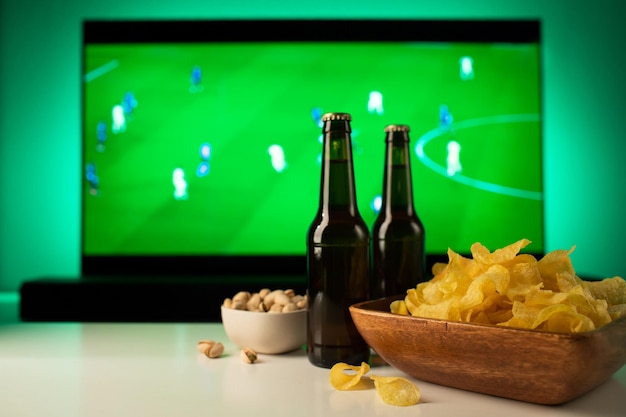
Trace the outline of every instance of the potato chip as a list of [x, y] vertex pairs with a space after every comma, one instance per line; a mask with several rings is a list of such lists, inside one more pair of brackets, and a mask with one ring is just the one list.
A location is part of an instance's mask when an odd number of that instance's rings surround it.
[[455, 299], [451, 298], [435, 304], [422, 303], [413, 309], [409, 309], [411, 315], [416, 316], [448, 320], [452, 319], [455, 320], [460, 320], [459, 310], [452, 307]]
[[542, 279], [537, 268], [537, 262], [535, 258], [531, 256], [527, 262], [513, 264], [509, 270], [510, 274], [509, 285], [505, 293], [506, 296], [512, 301], [516, 300], [523, 301], [529, 292], [543, 287]]
[[[590, 331], [595, 329], [594, 323], [587, 317], [572, 310], [563, 310], [550, 315], [543, 326], [543, 330], [554, 332], [571, 333]], [[554, 308], [558, 306], [550, 306]]]
[[558, 290], [562, 292], [567, 292], [578, 285], [583, 281], [572, 272], [568, 271], [564, 271], [562, 272], [556, 272], [556, 282]]
[[606, 300], [594, 298], [590, 291], [582, 285], [577, 285], [571, 289], [566, 293], [567, 297], [565, 303], [574, 307], [577, 312], [591, 319], [595, 327], [600, 327], [610, 322], [612, 319], [608, 312], [608, 304]]
[[536, 268], [537, 259], [533, 255], [529, 254], [518, 254], [510, 260], [502, 262], [500, 264], [511, 270], [517, 265], [522, 265], [529, 264]]
[[513, 260], [518, 254], [521, 249], [532, 243], [527, 239], [522, 239], [503, 248], [495, 250], [492, 254], [488, 249], [478, 242], [471, 245], [471, 250], [473, 259], [480, 263], [487, 265], [500, 264]]
[[[354, 366], [341, 362], [334, 364], [330, 371], [329, 378], [331, 384], [335, 389], [343, 391], [353, 389], [357, 389], [362, 377], [370, 370], [369, 364], [362, 362], [360, 366]], [[346, 371], [350, 371], [350, 373], [346, 373]]]
[[485, 313], [487, 316], [491, 324], [501, 324], [508, 321], [512, 319], [513, 315], [512, 310], [510, 306], [503, 306], [493, 311], [489, 311]]
[[625, 316], [626, 316], [626, 304], [619, 304], [617, 305], [609, 306], [607, 310], [612, 320], [615, 320], [620, 317]]
[[552, 304], [547, 306], [542, 306], [538, 314], [534, 318], [531, 328], [534, 329], [540, 327], [543, 323], [547, 321], [553, 316], [562, 313], [575, 313], [575, 311], [572, 307], [565, 304]]
[[404, 300], [394, 300], [390, 305], [390, 309], [392, 313], [396, 314], [407, 315], [409, 314]]
[[609, 278], [599, 281], [586, 281], [582, 283], [590, 292], [594, 298], [597, 298], [606, 300], [610, 307], [621, 304], [626, 304], [626, 280], [617, 276], [615, 277]]
[[408, 406], [418, 404], [421, 398], [421, 393], [418, 387], [409, 380], [405, 378], [401, 377], [388, 376], [388, 377], [372, 375], [370, 377], [374, 382], [375, 387], [380, 397], [386, 404], [398, 406]]
[[464, 257], [449, 249], [448, 251], [449, 263], [450, 267], [458, 274], [467, 278], [472, 278], [478, 275], [483, 270], [483, 266], [480, 265], [472, 259]]
[[524, 304], [529, 307], [534, 306], [542, 306], [563, 303], [567, 300], [567, 294], [563, 293], [556, 293], [552, 291], [536, 288], [530, 291], [529, 291], [524, 300]]
[[440, 262], [436, 262], [432, 267], [431, 271], [434, 277], [442, 273], [445, 268], [447, 268], [448, 264], [446, 263]]
[[415, 315], [414, 311], [415, 312], [418, 306], [422, 304], [425, 301], [419, 297], [421, 287], [419, 284], [417, 288], [408, 290], [404, 300], [406, 308], [410, 314]]
[[549, 290], [558, 291], [559, 289], [556, 277], [557, 273], [568, 273], [575, 276], [573, 265], [569, 256], [575, 248], [574, 246], [569, 250], [555, 250], [546, 254], [538, 263], [538, 269], [544, 283], [544, 288]]
[[466, 292], [459, 300], [457, 306], [461, 311], [473, 308], [479, 305], [488, 297], [495, 294], [497, 292], [501, 294], [505, 292], [509, 282], [509, 272], [502, 265], [492, 265], [488, 271], [475, 278], [468, 287]]

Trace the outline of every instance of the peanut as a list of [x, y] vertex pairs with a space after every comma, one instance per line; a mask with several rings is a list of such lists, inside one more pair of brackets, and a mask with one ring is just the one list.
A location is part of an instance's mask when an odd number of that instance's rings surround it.
[[224, 350], [224, 345], [220, 342], [215, 342], [212, 346], [208, 352], [208, 354], [205, 350], [205, 355], [209, 357], [210, 358], [217, 358], [221, 356], [223, 354]]
[[268, 312], [269, 313], [278, 313], [282, 312], [283, 308], [283, 305], [279, 304], [273, 304]]
[[251, 295], [250, 292], [246, 291], [239, 291], [233, 298], [233, 302], [240, 301], [247, 303], [250, 298]]
[[198, 351], [201, 353], [205, 354], [205, 352], [208, 348], [209, 351], [210, 349], [213, 345], [215, 342], [211, 340], [202, 340], [198, 342], [197, 347]]
[[285, 305], [284, 305], [281, 311], [283, 312], [287, 312], [299, 310], [296, 304], [291, 302]]
[[243, 361], [243, 362], [251, 364], [255, 362], [257, 359], [257, 355], [255, 351], [252, 349], [246, 347], [241, 350], [240, 355]]
[[198, 342], [197, 347], [198, 351], [202, 353], [206, 356], [210, 358], [216, 358], [221, 356], [224, 350], [224, 345], [220, 342], [216, 342], [212, 340], [202, 340]]
[[261, 303], [261, 298], [260, 294], [256, 293], [252, 294], [246, 304], [247, 309], [250, 311], [254, 311], [258, 310], [259, 306]]
[[272, 291], [268, 288], [264, 288], [259, 291], [259, 295], [261, 296], [261, 299], [265, 299], [265, 297]]
[[281, 292], [281, 293], [276, 294], [274, 301], [275, 304], [278, 304], [282, 306], [288, 305], [290, 301], [290, 297], [286, 295], [287, 294]]

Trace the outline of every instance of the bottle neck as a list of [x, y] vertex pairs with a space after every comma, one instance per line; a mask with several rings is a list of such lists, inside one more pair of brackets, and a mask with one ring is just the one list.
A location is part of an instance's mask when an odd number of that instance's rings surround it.
[[324, 127], [322, 169], [321, 181], [320, 208], [325, 213], [336, 211], [348, 212], [355, 217], [358, 213], [356, 201], [356, 196], [350, 127], [349, 122], [342, 120], [333, 120], [326, 122]]
[[388, 134], [386, 142], [384, 178], [381, 212], [404, 214], [411, 216], [415, 214], [413, 199], [413, 195], [408, 137], [405, 132], [393, 132]]

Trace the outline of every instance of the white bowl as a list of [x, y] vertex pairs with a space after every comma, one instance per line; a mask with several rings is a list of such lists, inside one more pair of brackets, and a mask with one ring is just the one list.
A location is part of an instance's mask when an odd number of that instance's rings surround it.
[[227, 308], [222, 305], [221, 310], [222, 323], [229, 339], [240, 348], [248, 347], [261, 354], [277, 354], [289, 352], [301, 348], [306, 342], [306, 324], [307, 310], [299, 310], [290, 312], [276, 313], [256, 312]]

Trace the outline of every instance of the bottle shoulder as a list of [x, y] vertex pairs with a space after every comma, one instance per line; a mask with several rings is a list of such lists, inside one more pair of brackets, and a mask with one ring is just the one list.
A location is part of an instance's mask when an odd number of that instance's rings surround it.
[[340, 244], [347, 243], [355, 243], [360, 242], [368, 245], [370, 237], [370, 233], [366, 223], [360, 216], [340, 216], [336, 217], [330, 216], [323, 217], [317, 216], [311, 224], [309, 229], [307, 238], [309, 243], [313, 243], [322, 244], [326, 243], [331, 244], [336, 243]]
[[423, 224], [417, 215], [400, 215], [394, 216], [384, 215], [378, 217], [375, 221], [372, 228], [372, 238], [383, 238], [386, 236], [394, 236], [398, 237], [407, 236], [414, 236], [419, 238], [423, 238], [425, 231]]

